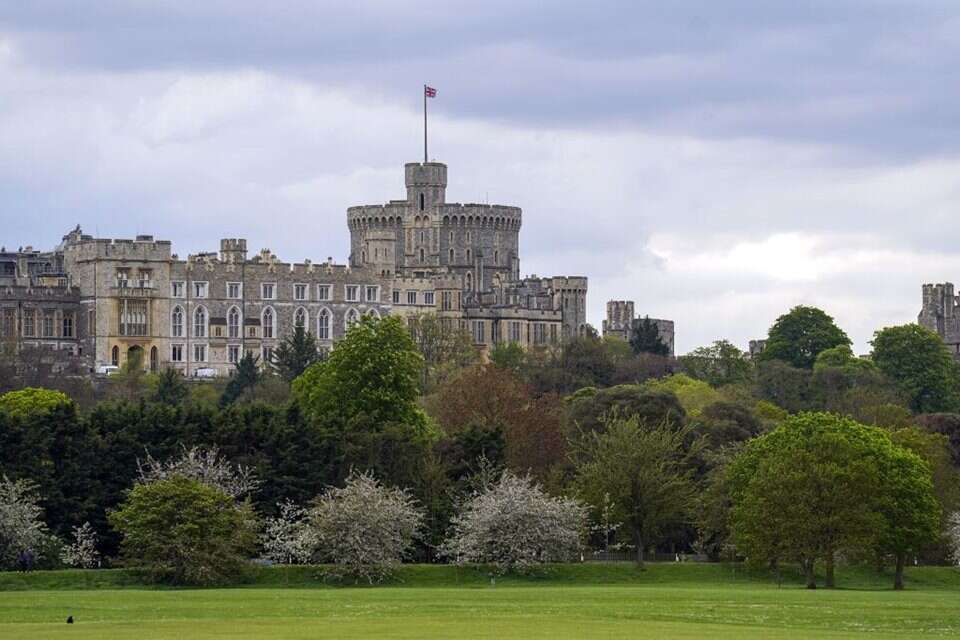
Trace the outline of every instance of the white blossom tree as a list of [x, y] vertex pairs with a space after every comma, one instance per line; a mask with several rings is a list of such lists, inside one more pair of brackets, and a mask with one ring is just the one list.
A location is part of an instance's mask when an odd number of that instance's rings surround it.
[[960, 512], [951, 514], [948, 525], [948, 537], [952, 548], [954, 561], [960, 566]]
[[46, 538], [50, 535], [42, 518], [43, 508], [39, 505], [40, 499], [35, 483], [22, 479], [12, 482], [5, 474], [0, 479], [0, 569], [14, 569], [26, 554], [35, 559]]
[[239, 465], [233, 465], [226, 459], [221, 457], [217, 448], [185, 447], [180, 456], [163, 462], [157, 461], [148, 453], [145, 461], [138, 460], [139, 484], [144, 484], [177, 476], [198, 481], [221, 491], [234, 499], [253, 493], [259, 488], [260, 482], [253, 469]]
[[266, 557], [278, 564], [303, 564], [308, 562], [316, 551], [318, 546], [318, 540], [307, 518], [307, 511], [289, 500], [279, 505], [279, 513], [277, 517], [267, 519], [260, 540]]
[[344, 488], [330, 488], [316, 500], [308, 512], [310, 527], [316, 537], [318, 561], [333, 563], [341, 576], [367, 580], [371, 583], [382, 580], [394, 570], [410, 547], [421, 526], [423, 514], [407, 491], [383, 486], [371, 473], [354, 473], [347, 478]]
[[93, 527], [88, 521], [82, 525], [73, 527], [72, 531], [74, 540], [72, 544], [65, 547], [62, 559], [64, 563], [70, 566], [89, 569], [98, 567], [100, 563], [100, 555], [97, 549], [98, 537]]
[[569, 561], [581, 551], [587, 523], [587, 508], [574, 499], [549, 497], [531, 478], [518, 476], [505, 471], [498, 481], [479, 492], [466, 502], [462, 510], [453, 520], [452, 535], [441, 545], [441, 553], [459, 564], [473, 563], [493, 565], [498, 573], [526, 572], [543, 563]]

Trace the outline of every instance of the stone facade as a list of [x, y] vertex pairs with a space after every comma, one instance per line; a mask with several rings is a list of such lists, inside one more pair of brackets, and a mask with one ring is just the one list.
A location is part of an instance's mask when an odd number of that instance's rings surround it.
[[[351, 207], [346, 214], [352, 240], [348, 264], [284, 262], [267, 249], [248, 256], [246, 239], [221, 239], [219, 250], [178, 258], [169, 242], [145, 234], [132, 240], [93, 238], [77, 228], [65, 236], [61, 245], [47, 254], [29, 250], [0, 256], [0, 331], [10, 309], [14, 314], [10, 331], [23, 340], [47, 340], [58, 349], [68, 349], [91, 369], [99, 365], [122, 365], [137, 353], [150, 370], [173, 366], [187, 375], [227, 375], [245, 351], [269, 360], [280, 341], [299, 323], [315, 334], [322, 348], [329, 350], [353, 322], [365, 315], [435, 313], [453, 326], [469, 331], [480, 351], [507, 340], [526, 346], [555, 344], [586, 331], [586, 277], [519, 277], [520, 208], [497, 205], [457, 204], [445, 202], [447, 166], [439, 163], [412, 163], [405, 166], [407, 198], [382, 205]], [[48, 335], [47, 312], [59, 329]], [[28, 331], [27, 316], [38, 328]]]
[[918, 324], [934, 331], [941, 337], [954, 357], [960, 359], [960, 298], [955, 294], [954, 285], [949, 282], [939, 284], [922, 284], [922, 309], [918, 316]]
[[[635, 316], [635, 306], [633, 301], [627, 300], [611, 300], [607, 302], [606, 317], [602, 324], [602, 335], [606, 337], [610, 336], [629, 341], [634, 327], [645, 318]], [[661, 340], [668, 346], [670, 356], [675, 355], [675, 329], [673, 320], [649, 318], [657, 327]]]

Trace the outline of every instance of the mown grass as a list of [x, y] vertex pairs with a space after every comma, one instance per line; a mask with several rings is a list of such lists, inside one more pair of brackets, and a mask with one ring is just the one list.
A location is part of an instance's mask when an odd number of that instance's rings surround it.
[[[543, 576], [498, 578], [494, 586], [485, 571], [432, 566], [407, 566], [386, 587], [334, 587], [320, 579], [317, 567], [258, 568], [241, 589], [160, 589], [138, 586], [135, 574], [123, 571], [70, 571], [0, 576], [0, 638], [176, 638], [186, 640], [216, 638], [718, 638], [849, 638], [960, 637], [960, 570], [945, 568], [913, 568], [908, 571], [908, 591], [892, 592], [890, 576], [867, 569], [847, 568], [837, 575], [842, 589], [806, 591], [797, 576], [788, 571], [780, 588], [765, 572], [754, 572], [737, 565], [666, 564], [652, 564], [642, 573], [626, 563], [554, 566]], [[75, 625], [65, 625], [66, 615], [74, 615]]]

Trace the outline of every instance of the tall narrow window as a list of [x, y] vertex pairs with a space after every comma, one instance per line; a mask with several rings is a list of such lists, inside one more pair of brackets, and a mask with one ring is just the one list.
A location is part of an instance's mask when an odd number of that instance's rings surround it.
[[207, 315], [205, 308], [201, 306], [196, 309], [194, 315], [194, 337], [206, 337]]
[[115, 345], [112, 349], [111, 362], [113, 366], [119, 366], [119, 347]]
[[472, 291], [473, 289], [473, 276], [471, 272], [466, 273], [466, 290], [468, 291]]
[[183, 337], [184, 333], [184, 314], [183, 310], [180, 306], [176, 306], [172, 312], [171, 323], [171, 333], [173, 337]]
[[264, 310], [262, 318], [263, 338], [271, 339], [274, 338], [274, 313], [272, 308], [268, 307]]
[[296, 310], [294, 318], [294, 323], [296, 327], [306, 328], [307, 319], [306, 315], [306, 311], [301, 307]]
[[466, 260], [468, 264], [471, 263], [472, 259], [472, 250], [467, 248], [466, 253]]
[[419, 260], [421, 263], [425, 261], [425, 252], [423, 248], [422, 247], [419, 251]]
[[348, 329], [355, 323], [359, 320], [359, 312], [355, 309], [352, 308], [348, 310], [345, 319], [345, 328]]
[[420, 193], [419, 198], [419, 209], [420, 211], [424, 211], [425, 207], [425, 195], [422, 193]]
[[330, 340], [330, 314], [327, 309], [323, 309], [320, 313], [318, 321], [318, 339], [323, 340]]
[[238, 338], [240, 335], [240, 310], [236, 307], [232, 307], [228, 313], [228, 336], [231, 338]]
[[450, 248], [449, 251], [448, 263], [452, 264], [454, 262], [455, 258], [455, 254], [454, 249]]

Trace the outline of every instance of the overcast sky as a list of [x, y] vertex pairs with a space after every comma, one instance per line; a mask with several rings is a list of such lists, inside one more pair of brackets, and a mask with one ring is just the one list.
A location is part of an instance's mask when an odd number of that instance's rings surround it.
[[545, 1], [320, 2], [313, 0], [163, 2], [0, 0], [0, 245], [52, 247], [77, 223], [88, 233], [114, 238], [146, 233], [172, 240], [179, 255], [217, 248], [220, 237], [246, 237], [253, 250], [268, 246], [284, 260], [347, 258], [346, 207], [403, 197], [403, 163], [422, 159], [422, 83], [440, 92], [431, 103], [431, 158], [449, 164], [448, 200], [522, 206], [521, 269], [524, 273], [590, 276], [589, 321], [599, 328], [607, 299], [634, 299], [639, 313], [675, 320], [679, 353], [724, 337], [744, 347], [794, 304], [814, 304], [832, 314], [864, 353], [874, 329], [917, 319], [921, 283], [960, 279], [960, 2], [822, 1], [582, 2]]

